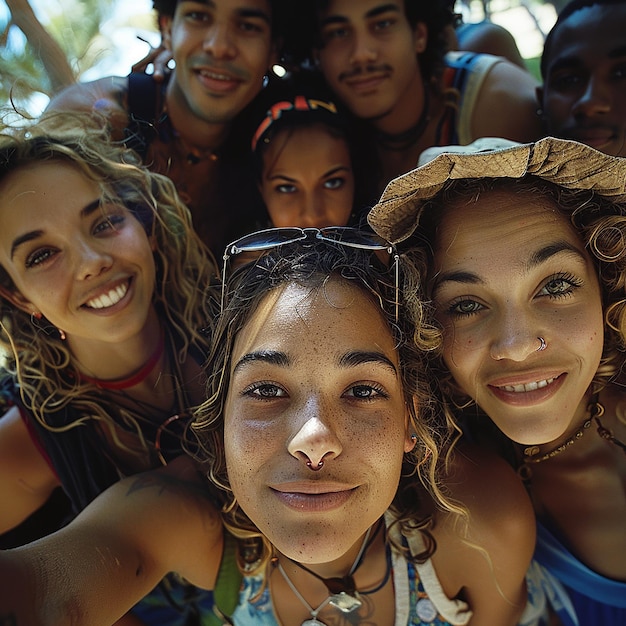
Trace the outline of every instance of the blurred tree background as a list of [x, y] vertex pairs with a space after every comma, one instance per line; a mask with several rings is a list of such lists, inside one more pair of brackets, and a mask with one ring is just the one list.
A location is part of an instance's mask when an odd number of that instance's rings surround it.
[[[103, 24], [114, 17], [120, 4], [119, 0], [14, 0], [4, 0], [0, 5], [0, 99], [3, 104], [12, 101], [19, 108], [35, 96], [46, 101], [49, 96], [75, 81], [87, 70], [93, 67], [120, 45], [104, 35]], [[150, 9], [152, 2], [138, 3], [121, 0], [126, 5], [135, 4], [143, 8], [137, 16], [129, 12], [128, 23], [122, 26], [135, 27], [136, 31], [154, 30], [154, 18]], [[135, 36], [129, 33], [129, 44], [137, 41]], [[139, 60], [140, 54], [130, 62]]]

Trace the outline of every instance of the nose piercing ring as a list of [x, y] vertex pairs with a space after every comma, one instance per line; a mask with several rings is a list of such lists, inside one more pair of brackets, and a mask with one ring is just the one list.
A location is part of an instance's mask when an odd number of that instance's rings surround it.
[[324, 463], [323, 459], [319, 461], [316, 467], [315, 468], [310, 460], [306, 462], [307, 467], [313, 471], [318, 471], [323, 468]]
[[542, 337], [537, 337], [540, 343], [540, 345], [537, 349], [537, 351], [542, 351], [546, 349], [547, 345], [547, 344], [544, 338]]

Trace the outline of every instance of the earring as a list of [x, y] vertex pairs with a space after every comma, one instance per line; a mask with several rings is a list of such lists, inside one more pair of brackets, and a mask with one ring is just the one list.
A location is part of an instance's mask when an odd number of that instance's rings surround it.
[[41, 312], [37, 311], [31, 311], [30, 318], [31, 324], [39, 330], [45, 332], [49, 336], [54, 336], [55, 330], [58, 335], [58, 338], [62, 341], [66, 340], [66, 336], [65, 332], [61, 329], [55, 327], [46, 320], [43, 316]]
[[410, 437], [412, 443], [415, 444], [417, 441], [417, 436], [414, 432]]
[[262, 82], [262, 88], [264, 89], [268, 86], [270, 79], [269, 74], [265, 74], [263, 77]]

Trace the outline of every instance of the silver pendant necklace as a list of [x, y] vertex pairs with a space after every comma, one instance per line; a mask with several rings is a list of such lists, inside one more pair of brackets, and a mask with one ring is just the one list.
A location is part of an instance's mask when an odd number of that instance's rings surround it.
[[360, 549], [347, 575], [341, 578], [324, 578], [294, 560], [293, 563], [322, 581], [330, 592], [329, 596], [315, 609], [310, 605], [294, 585], [279, 561], [278, 566], [279, 571], [294, 594], [307, 609], [310, 613], [312, 619], [306, 619], [301, 626], [327, 626], [317, 618], [318, 613], [327, 605], [331, 605], [344, 613], [349, 613], [359, 608], [363, 604], [354, 582], [353, 575], [360, 564], [368, 544], [372, 529], [371, 526], [366, 533]]

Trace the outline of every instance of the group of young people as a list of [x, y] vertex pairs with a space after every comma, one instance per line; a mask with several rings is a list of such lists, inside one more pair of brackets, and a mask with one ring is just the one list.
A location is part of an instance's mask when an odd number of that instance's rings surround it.
[[[626, 170], [624, 146], [619, 28], [607, 35], [601, 24], [626, 18], [619, 2], [574, 2], [547, 39], [540, 103], [556, 134], [591, 144], [531, 136], [541, 116], [524, 117], [490, 99], [508, 89], [499, 72], [512, 72], [505, 61], [479, 60], [463, 67], [456, 89], [443, 83], [452, 70], [436, 29], [437, 3], [312, 2], [311, 34], [298, 43], [313, 51], [311, 66], [279, 85], [261, 74], [287, 50], [283, 16], [274, 1], [156, 2], [163, 34], [177, 64], [163, 86], [149, 76], [79, 85], [54, 99], [41, 124], [3, 137], [0, 182], [2, 340], [9, 357], [2, 383], [8, 411], [0, 420], [0, 491], [9, 503], [1, 529], [8, 530], [42, 505], [59, 484], [69, 494], [76, 520], [46, 539], [0, 554], [0, 616], [12, 624], [165, 624], [547, 624], [624, 623], [623, 525], [626, 436], [622, 395]], [[488, 134], [521, 140], [523, 145], [491, 140], [433, 151], [437, 134], [459, 126], [465, 109], [470, 135], [443, 143], [464, 143]], [[77, 96], [86, 115], [106, 114], [114, 141], [62, 112]], [[134, 81], [153, 88], [146, 117], [131, 105]], [[265, 212], [244, 213], [236, 197], [262, 197]], [[251, 175], [233, 186], [245, 143]], [[368, 197], [385, 190], [364, 223]], [[224, 193], [222, 205], [202, 193]]]

